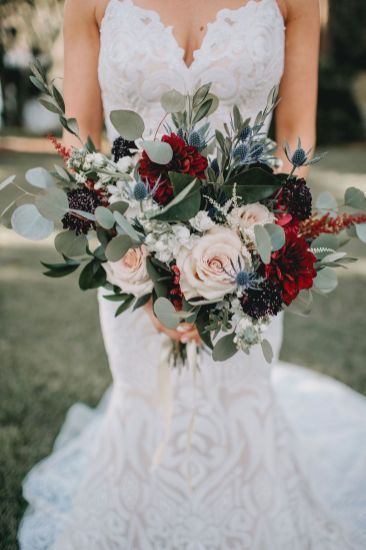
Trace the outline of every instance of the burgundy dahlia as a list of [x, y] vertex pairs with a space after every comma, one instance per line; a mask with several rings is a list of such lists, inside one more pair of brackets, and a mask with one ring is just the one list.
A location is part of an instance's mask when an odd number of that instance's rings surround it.
[[173, 189], [167, 172], [171, 171], [188, 174], [201, 179], [205, 179], [205, 173], [208, 163], [207, 159], [198, 152], [197, 148], [191, 145], [187, 145], [185, 141], [173, 132], [171, 135], [164, 135], [161, 140], [167, 143], [172, 147], [173, 153], [173, 158], [167, 165], [163, 165], [152, 162], [144, 150], [138, 168], [139, 174], [143, 181], [147, 180], [150, 190], [153, 189], [160, 176], [159, 184], [153, 198], [160, 204], [166, 204], [173, 195]]
[[265, 272], [266, 278], [272, 282], [280, 285], [282, 292], [282, 299], [287, 306], [293, 301], [301, 290], [311, 288], [313, 284], [313, 280], [316, 275], [316, 271], [313, 266], [317, 259], [314, 254], [309, 251], [308, 245], [305, 239], [297, 236], [291, 231], [286, 231], [286, 243], [281, 249], [272, 253], [270, 264], [265, 265]]
[[282, 308], [282, 290], [279, 284], [267, 279], [256, 289], [248, 289], [241, 299], [242, 308], [245, 313], [255, 319], [259, 319], [267, 315], [275, 316]]
[[312, 196], [309, 188], [303, 178], [295, 179], [297, 178], [291, 178], [283, 185], [278, 198], [277, 208], [289, 212], [292, 216], [298, 220], [304, 220], [310, 218], [312, 211]]
[[[84, 211], [93, 214], [97, 206], [101, 205], [101, 201], [98, 195], [95, 191], [85, 188], [68, 191], [67, 195], [70, 209]], [[85, 218], [80, 215], [67, 212], [62, 219], [63, 228], [73, 230], [78, 235], [82, 233], [87, 234], [90, 228], [95, 228], [94, 222]]]

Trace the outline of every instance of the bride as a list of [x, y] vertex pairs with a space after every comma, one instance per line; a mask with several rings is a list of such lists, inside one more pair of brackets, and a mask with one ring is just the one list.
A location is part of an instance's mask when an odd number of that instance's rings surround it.
[[[105, 290], [99, 294], [101, 324], [114, 384], [95, 412], [76, 404], [71, 410], [51, 455], [35, 467], [24, 482], [24, 494], [30, 505], [19, 530], [21, 550], [187, 550], [338, 550], [366, 548], [366, 405], [362, 397], [336, 382], [294, 366], [276, 364], [272, 371], [255, 348], [249, 357], [239, 353], [225, 363], [215, 364], [205, 354], [196, 377], [190, 369], [171, 370], [168, 385], [173, 397], [169, 432], [165, 431], [167, 410], [163, 405], [165, 387], [159, 377], [159, 363], [166, 338], [187, 341], [199, 338], [194, 326], [185, 324], [172, 331], [159, 324], [149, 307], [114, 318], [114, 303], [104, 300]], [[77, 117], [84, 138], [89, 134], [99, 146], [104, 115], [110, 143], [116, 136], [107, 116], [112, 109], [126, 108], [138, 111], [147, 123], [147, 134], [154, 132], [162, 115], [159, 99], [164, 91], [173, 88], [189, 93], [200, 82], [212, 82], [212, 89], [220, 98], [220, 108], [212, 117], [212, 125], [220, 127], [236, 103], [244, 116], [253, 116], [264, 106], [269, 90], [281, 80], [281, 101], [276, 114], [277, 141], [294, 143], [299, 134], [306, 147], [314, 144], [319, 30], [318, 0], [169, 0], [67, 0], [65, 14], [65, 94], [68, 114]], [[282, 334], [282, 315], [277, 316], [267, 332], [278, 359]], [[162, 440], [165, 444], [160, 459], [153, 465], [154, 454]]]

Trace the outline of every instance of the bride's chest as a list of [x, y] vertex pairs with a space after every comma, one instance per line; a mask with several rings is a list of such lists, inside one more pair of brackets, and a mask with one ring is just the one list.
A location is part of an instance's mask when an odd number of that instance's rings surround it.
[[230, 109], [235, 102], [242, 107], [245, 113], [251, 114], [263, 107], [269, 90], [279, 82], [283, 72], [285, 35], [283, 18], [275, 0], [250, 0], [238, 9], [220, 9], [214, 20], [208, 24], [199, 48], [193, 51], [193, 59], [188, 67], [185, 61], [186, 53], [178, 43], [174, 29], [163, 24], [157, 11], [140, 8], [131, 0], [110, 0], [101, 27], [101, 44], [99, 64], [99, 75], [104, 104], [108, 109], [122, 107], [134, 109], [151, 118], [153, 112], [159, 110], [159, 98], [164, 91], [173, 88], [183, 92], [191, 91], [200, 82], [212, 82], [212, 89], [220, 97], [222, 107], [226, 104]]

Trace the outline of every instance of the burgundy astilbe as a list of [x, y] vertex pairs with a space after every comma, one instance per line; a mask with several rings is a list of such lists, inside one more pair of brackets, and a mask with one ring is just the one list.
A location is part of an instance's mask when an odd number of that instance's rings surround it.
[[362, 215], [354, 215], [346, 213], [343, 213], [333, 218], [329, 213], [327, 213], [320, 217], [315, 215], [307, 220], [302, 221], [299, 225], [299, 235], [307, 239], [313, 239], [317, 237], [322, 233], [336, 234], [340, 233], [343, 229], [346, 229], [354, 224], [365, 223], [366, 221], [366, 214]]
[[58, 153], [64, 160], [65, 162], [69, 159], [70, 155], [70, 149], [68, 149], [61, 144], [53, 135], [49, 134], [48, 138], [51, 142]]

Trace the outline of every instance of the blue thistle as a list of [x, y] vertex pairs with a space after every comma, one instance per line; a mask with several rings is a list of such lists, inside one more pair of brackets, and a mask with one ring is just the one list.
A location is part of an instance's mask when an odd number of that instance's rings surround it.
[[142, 201], [147, 198], [148, 194], [148, 191], [145, 185], [142, 181], [138, 181], [135, 185], [133, 189], [133, 195], [134, 199], [138, 201]]
[[217, 176], [219, 173], [219, 167], [218, 162], [216, 158], [215, 158], [211, 161], [210, 166], [211, 168], [215, 173]]
[[251, 130], [250, 126], [247, 126], [243, 128], [240, 133], [239, 138], [241, 141], [245, 141], [251, 134]]
[[292, 173], [297, 168], [304, 166], [308, 166], [314, 164], [323, 158], [324, 154], [310, 158], [309, 158], [312, 148], [306, 151], [304, 149], [301, 144], [301, 140], [299, 137], [297, 147], [292, 153], [289, 145], [286, 141], [284, 145], [284, 150], [287, 158], [292, 165], [293, 169]]
[[202, 148], [202, 144], [200, 136], [198, 132], [194, 131], [191, 131], [188, 137], [188, 144], [192, 146], [193, 146], [199, 150], [203, 149]]
[[242, 162], [243, 162], [247, 159], [249, 151], [249, 147], [243, 143], [242, 143], [236, 147], [234, 151], [234, 156]]
[[259, 160], [262, 155], [263, 155], [264, 151], [264, 146], [261, 144], [256, 144], [251, 148], [250, 153], [251, 157], [255, 160]]

